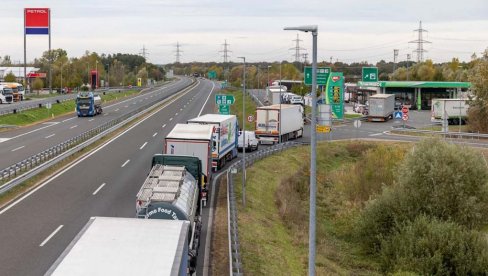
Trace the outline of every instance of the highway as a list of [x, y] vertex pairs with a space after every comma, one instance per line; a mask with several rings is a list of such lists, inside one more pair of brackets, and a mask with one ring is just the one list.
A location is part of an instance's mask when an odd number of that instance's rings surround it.
[[[184, 123], [189, 119], [202, 114], [213, 112], [214, 96], [219, 86], [207, 80], [197, 80], [198, 85], [133, 126], [118, 135], [99, 148], [83, 157], [16, 201], [0, 209], [0, 243], [2, 247], [0, 254], [0, 275], [42, 275], [58, 257], [88, 220], [92, 216], [135, 217], [135, 196], [150, 169], [151, 156], [162, 151], [163, 139], [176, 123]], [[203, 218], [204, 223], [203, 228], [201, 249], [205, 248], [206, 224], [207, 219]], [[199, 255], [200, 272], [204, 255]]]
[[93, 117], [78, 117], [74, 114], [65, 115], [43, 123], [4, 132], [0, 132], [0, 164], [0, 170], [21, 161], [29, 157], [91, 129], [103, 124], [124, 114], [132, 111], [149, 102], [161, 101], [191, 83], [191, 79], [187, 78], [182, 78], [181, 80], [153, 89], [146, 91], [135, 96], [112, 103], [103, 107], [103, 114]]

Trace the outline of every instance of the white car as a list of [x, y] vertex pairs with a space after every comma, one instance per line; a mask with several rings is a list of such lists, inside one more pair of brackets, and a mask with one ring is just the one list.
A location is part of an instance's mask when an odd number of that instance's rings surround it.
[[[244, 147], [246, 151], [250, 151], [257, 150], [258, 148], [259, 140], [256, 138], [255, 133], [254, 131], [245, 131]], [[238, 150], [241, 151], [242, 151], [243, 147], [243, 144], [242, 131], [239, 131], [238, 144]]]
[[302, 96], [299, 96], [295, 95], [290, 98], [290, 104], [299, 104], [304, 105], [304, 100]]

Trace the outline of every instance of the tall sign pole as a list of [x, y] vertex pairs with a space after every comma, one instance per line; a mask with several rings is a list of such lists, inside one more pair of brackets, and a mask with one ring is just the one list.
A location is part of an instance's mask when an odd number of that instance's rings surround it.
[[49, 47], [48, 51], [49, 53], [49, 92], [51, 95], [52, 91], [52, 61], [51, 42], [51, 25], [50, 14], [50, 10], [48, 10], [48, 25]]
[[27, 83], [26, 66], [26, 10], [28, 9], [24, 9], [24, 84], [24, 89], [27, 89]]

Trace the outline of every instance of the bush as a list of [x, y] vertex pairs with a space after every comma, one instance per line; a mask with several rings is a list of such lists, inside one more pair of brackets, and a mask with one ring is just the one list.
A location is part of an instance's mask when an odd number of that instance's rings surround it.
[[467, 230], [457, 224], [450, 222], [444, 222], [421, 215], [417, 217], [415, 221], [405, 223], [389, 238], [382, 243], [381, 256], [381, 263], [383, 271], [389, 273], [396, 271], [405, 271], [416, 272], [422, 275], [486, 275], [488, 272], [488, 247], [486, 241], [478, 232]]

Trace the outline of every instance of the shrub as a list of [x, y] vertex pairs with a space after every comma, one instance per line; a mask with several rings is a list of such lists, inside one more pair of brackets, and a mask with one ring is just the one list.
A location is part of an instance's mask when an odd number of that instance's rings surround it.
[[452, 222], [444, 222], [434, 218], [434, 219], [421, 215], [416, 218], [413, 222], [406, 222], [392, 235], [382, 243], [382, 248], [380, 254], [381, 263], [383, 271], [389, 273], [396, 271], [405, 271], [416, 272], [422, 275], [486, 275], [488, 272], [488, 247], [486, 242], [482, 236], [477, 232], [466, 229]]

